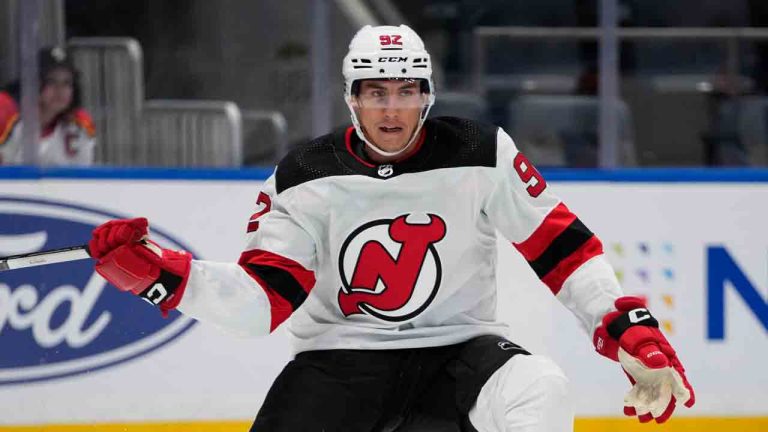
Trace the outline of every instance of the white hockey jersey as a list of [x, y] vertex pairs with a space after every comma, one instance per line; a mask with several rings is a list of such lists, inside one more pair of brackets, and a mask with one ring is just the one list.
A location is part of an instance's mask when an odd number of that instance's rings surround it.
[[512, 242], [551, 291], [575, 313], [590, 334], [621, 292], [613, 271], [602, 255], [602, 244], [551, 191], [550, 187], [502, 129], [459, 118], [427, 119], [415, 153], [404, 161], [376, 166], [363, 158], [362, 145], [351, 127], [317, 139], [293, 152], [283, 159], [258, 196], [256, 210], [248, 225], [248, 246], [237, 265], [193, 261], [191, 276], [178, 309], [190, 316], [244, 333], [260, 334], [272, 331], [290, 316], [288, 328], [295, 341], [295, 351], [344, 348], [381, 349], [437, 346], [456, 343], [484, 334], [506, 335], [507, 328], [496, 315], [497, 291], [497, 232]]

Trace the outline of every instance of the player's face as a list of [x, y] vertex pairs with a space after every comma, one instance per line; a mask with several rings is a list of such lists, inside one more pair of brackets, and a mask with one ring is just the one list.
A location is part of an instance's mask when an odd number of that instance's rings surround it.
[[43, 83], [39, 101], [42, 108], [50, 112], [61, 113], [69, 107], [73, 99], [73, 75], [69, 70], [62, 68], [55, 68], [47, 74]]
[[427, 96], [420, 92], [419, 82], [414, 80], [365, 80], [361, 82], [358, 96], [353, 99], [358, 119], [368, 140], [382, 150], [389, 152], [396, 152], [406, 146], [419, 123], [421, 112], [427, 101]]

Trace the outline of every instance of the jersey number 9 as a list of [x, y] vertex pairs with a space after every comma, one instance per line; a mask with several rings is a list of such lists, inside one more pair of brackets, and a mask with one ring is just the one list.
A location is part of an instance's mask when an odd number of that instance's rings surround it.
[[521, 153], [518, 153], [513, 162], [514, 168], [520, 178], [527, 186], [526, 190], [531, 197], [537, 197], [544, 191], [547, 186], [546, 182], [539, 172], [537, 170], [530, 162], [526, 156]]

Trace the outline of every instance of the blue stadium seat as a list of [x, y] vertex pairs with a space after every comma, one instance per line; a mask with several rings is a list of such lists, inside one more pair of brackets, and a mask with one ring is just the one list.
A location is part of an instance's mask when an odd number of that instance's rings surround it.
[[739, 98], [728, 100], [721, 103], [718, 109], [717, 123], [714, 127], [715, 132], [717, 160], [723, 164], [745, 164], [759, 166], [768, 166], [768, 97], [762, 96], [746, 96]]
[[[518, 146], [532, 161], [542, 166], [558, 166], [591, 167], [597, 166], [598, 158], [598, 129], [599, 103], [597, 98], [592, 96], [526, 95], [517, 98], [510, 103], [508, 130]], [[620, 142], [618, 146], [620, 164], [627, 166], [635, 165], [636, 161], [631, 116], [628, 106], [622, 101], [618, 109]]]

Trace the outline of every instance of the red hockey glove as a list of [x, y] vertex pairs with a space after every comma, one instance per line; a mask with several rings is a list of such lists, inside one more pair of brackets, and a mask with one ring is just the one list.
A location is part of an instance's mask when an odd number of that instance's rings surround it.
[[657, 320], [649, 313], [643, 299], [635, 297], [623, 297], [616, 300], [615, 305], [617, 309], [603, 317], [601, 326], [595, 331], [594, 342], [596, 349], [599, 353], [620, 363], [633, 386], [624, 399], [625, 404], [624, 413], [629, 416], [638, 416], [640, 422], [647, 422], [653, 419], [658, 423], [663, 423], [671, 416], [678, 401], [690, 408], [695, 402], [694, 392], [685, 375], [685, 371], [674, 350], [659, 329]]
[[89, 251], [92, 257], [98, 259], [94, 269], [103, 277], [121, 290], [130, 292], [159, 307], [165, 316], [179, 304], [189, 276], [192, 256], [187, 252], [164, 249], [148, 239], [148, 224], [145, 218], [122, 220], [112, 220], [94, 229], [92, 238], [89, 243]]

